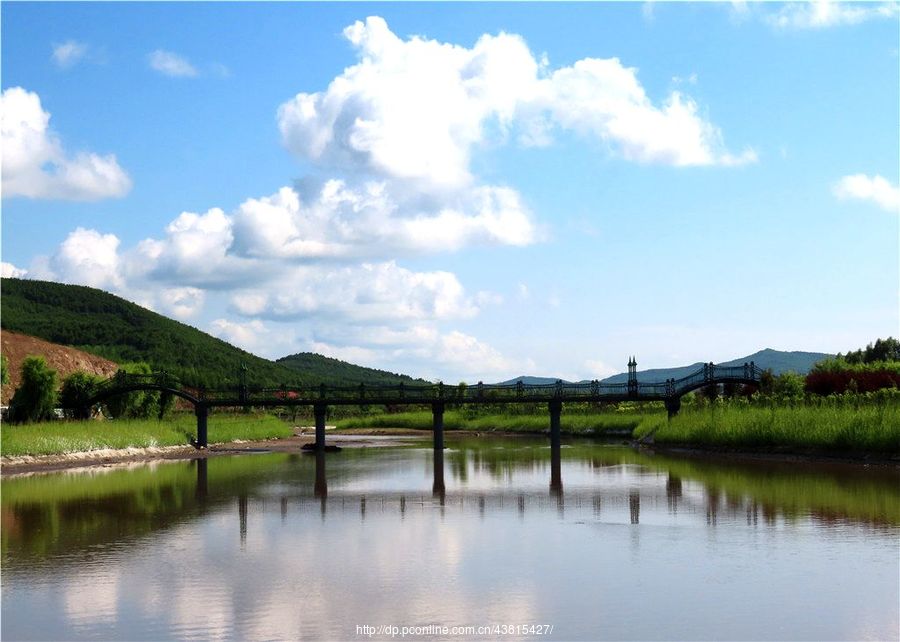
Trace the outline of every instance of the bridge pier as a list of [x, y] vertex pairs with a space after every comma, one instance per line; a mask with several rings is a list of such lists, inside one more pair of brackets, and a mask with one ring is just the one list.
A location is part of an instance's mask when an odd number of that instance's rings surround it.
[[665, 407], [667, 411], [669, 420], [679, 412], [681, 405], [681, 398], [677, 396], [665, 399]]
[[316, 403], [314, 405], [315, 427], [315, 450], [323, 453], [325, 449], [325, 427], [327, 407], [326, 404]]
[[207, 460], [204, 456], [194, 460], [196, 468], [196, 477], [195, 496], [198, 501], [203, 502], [207, 499], [208, 491], [208, 481]]
[[195, 405], [195, 412], [197, 419], [197, 432], [196, 447], [199, 449], [208, 447], [208, 427], [207, 423], [208, 417], [208, 408], [205, 403], [199, 403]]
[[433, 496], [438, 497], [442, 505], [444, 501], [446, 491], [444, 477], [444, 457], [443, 448], [433, 450], [433, 489], [432, 487]]
[[321, 497], [327, 497], [327, 482], [324, 452], [317, 452], [315, 457], [316, 461], [314, 491], [314, 496], [318, 498]]
[[562, 406], [562, 402], [558, 400], [551, 400], [549, 403], [550, 421], [550, 428], [551, 448], [559, 450], [560, 445], [560, 419]]
[[562, 495], [562, 489], [563, 491], [561, 472], [561, 452], [559, 444], [551, 447], [551, 470], [550, 489], [551, 493], [559, 499]]
[[443, 402], [436, 402], [432, 404], [433, 422], [433, 442], [435, 451], [443, 451], [444, 447], [443, 420], [445, 406]]

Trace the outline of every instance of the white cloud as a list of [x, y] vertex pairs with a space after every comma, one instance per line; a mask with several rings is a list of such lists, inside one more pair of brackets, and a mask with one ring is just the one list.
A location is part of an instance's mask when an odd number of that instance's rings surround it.
[[119, 239], [113, 234], [101, 234], [94, 230], [89, 230], [79, 227], [68, 235], [49, 262], [58, 279], [64, 282], [86, 285], [93, 287], [116, 290], [122, 287], [124, 282], [119, 271], [120, 265], [118, 253]]
[[158, 49], [148, 54], [148, 62], [151, 68], [164, 75], [172, 77], [194, 77], [198, 75], [197, 69], [184, 57], [174, 52]]
[[13, 264], [6, 262], [0, 262], [0, 275], [4, 278], [25, 278], [28, 274], [28, 270], [18, 268]]
[[778, 12], [769, 15], [765, 18], [769, 24], [780, 29], [819, 29], [847, 25], [853, 25], [876, 19], [894, 18], [900, 14], [900, 4], [893, 2], [876, 3], [862, 2], [841, 2], [826, 0], [817, 0], [810, 2], [797, 2], [784, 5]]
[[4, 197], [22, 196], [32, 198], [93, 201], [105, 198], [124, 196], [131, 190], [132, 182], [113, 155], [100, 156], [92, 153], [81, 152], [72, 157], [66, 154], [54, 132], [49, 129], [50, 114], [42, 109], [39, 96], [20, 87], [13, 87], [4, 91], [0, 99], [2, 114], [2, 158], [3, 162], [2, 189]]
[[900, 186], [894, 185], [880, 175], [870, 177], [864, 174], [856, 174], [842, 177], [833, 187], [833, 192], [839, 199], [855, 199], [873, 202], [886, 211], [897, 213], [900, 209]]
[[517, 128], [530, 143], [547, 144], [552, 127], [570, 129], [599, 139], [629, 160], [677, 165], [731, 164], [754, 161], [753, 153], [731, 154], [724, 148], [720, 130], [700, 117], [696, 102], [675, 91], [659, 106], [654, 105], [637, 79], [637, 70], [623, 66], [618, 59], [585, 59], [551, 73], [533, 55], [522, 38], [513, 34], [483, 35], [471, 48], [414, 37], [404, 40], [392, 33], [382, 18], [372, 17], [345, 28], [344, 35], [358, 51], [359, 62], [334, 79], [324, 92], [300, 93], [279, 108], [278, 119], [284, 143], [295, 153], [322, 165], [345, 168], [384, 178], [426, 185], [433, 190], [458, 189], [474, 182], [469, 166], [472, 148]]
[[584, 361], [584, 368], [588, 373], [590, 378], [602, 380], [619, 372], [619, 369], [613, 367], [600, 360], [589, 360]]
[[324, 355], [372, 367], [409, 372], [430, 379], [444, 378], [445, 382], [453, 384], [462, 379], [473, 383], [475, 378], [488, 377], [488, 381], [505, 379], [536, 368], [533, 360], [508, 357], [492, 346], [472, 336], [456, 330], [441, 332], [432, 324], [415, 324], [399, 331], [384, 327], [346, 328], [336, 331], [331, 327], [326, 327], [310, 345], [310, 349]]
[[520, 301], [527, 301], [530, 297], [530, 292], [528, 286], [524, 283], [519, 282], [516, 287], [517, 295]]
[[440, 338], [436, 355], [437, 360], [454, 370], [471, 376], [496, 374], [509, 375], [514, 372], [533, 368], [533, 363], [510, 359], [506, 357], [493, 347], [471, 336], [458, 331], [451, 331]]
[[205, 300], [205, 292], [200, 289], [192, 287], [177, 287], [163, 289], [159, 295], [161, 306], [164, 311], [178, 318], [183, 319], [194, 317], [201, 311]]
[[356, 266], [300, 266], [282, 269], [278, 278], [267, 284], [257, 284], [252, 291], [237, 291], [231, 298], [233, 309], [242, 314], [276, 320], [319, 319], [338, 319], [344, 322], [371, 324], [387, 322], [400, 323], [422, 320], [440, 320], [469, 318], [477, 314], [478, 309], [454, 274], [447, 272], [414, 272], [401, 267], [392, 261], [383, 263], [366, 263]]
[[478, 187], [461, 193], [438, 204], [438, 210], [426, 209], [429, 204], [400, 204], [386, 182], [369, 182], [356, 189], [339, 180], [329, 180], [304, 204], [296, 191], [285, 187], [272, 196], [244, 201], [234, 215], [234, 250], [237, 255], [249, 257], [276, 257], [298, 260], [372, 258], [429, 252], [454, 251], [470, 245], [527, 245], [535, 240], [537, 233], [530, 215], [514, 190], [497, 187]]
[[88, 51], [88, 45], [74, 40], [69, 40], [64, 43], [53, 45], [52, 58], [55, 64], [62, 69], [68, 69], [75, 65], [83, 59]]
[[236, 323], [220, 317], [211, 322], [209, 328], [210, 333], [222, 339], [231, 344], [251, 352], [258, 352], [270, 332], [263, 322], [257, 320], [253, 320], [243, 323]]

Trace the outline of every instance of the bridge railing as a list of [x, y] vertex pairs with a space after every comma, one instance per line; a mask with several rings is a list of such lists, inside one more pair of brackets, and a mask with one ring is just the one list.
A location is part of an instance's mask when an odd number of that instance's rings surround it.
[[[432, 384], [348, 385], [337, 386], [317, 385], [267, 387], [240, 385], [215, 389], [197, 389], [192, 391], [194, 397], [208, 403], [243, 405], [252, 405], [256, 402], [270, 405], [280, 400], [286, 403], [327, 403], [334, 402], [368, 404], [391, 403], [471, 403], [545, 401], [555, 399], [596, 401], [635, 398], [661, 399], [678, 396], [709, 383], [758, 381], [763, 371], [752, 363], [739, 366], [716, 366], [708, 363], [683, 378], [654, 382], [637, 382], [636, 387], [625, 383], [602, 383], [596, 380], [577, 383], [558, 382], [545, 384], [486, 384], [482, 383], [454, 386], [441, 383]], [[98, 385], [97, 392], [125, 389], [137, 386], [178, 387], [177, 379], [164, 372], [149, 374], [132, 374], [122, 371]]]

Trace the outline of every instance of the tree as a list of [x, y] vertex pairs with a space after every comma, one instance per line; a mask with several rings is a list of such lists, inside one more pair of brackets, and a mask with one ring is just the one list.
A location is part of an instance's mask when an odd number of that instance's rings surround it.
[[[132, 392], [116, 395], [106, 400], [106, 407], [112, 417], [116, 419], [125, 419], [129, 418], [144, 419], [156, 417], [160, 415], [160, 392], [152, 390], [139, 390]], [[119, 372], [130, 374], [147, 375], [152, 374], [151, 366], [144, 362], [128, 363], [122, 365]]]
[[81, 371], [77, 371], [65, 378], [59, 395], [60, 403], [69, 418], [86, 419], [90, 418], [89, 402], [95, 391], [100, 378], [92, 374]]
[[774, 394], [783, 398], [794, 398], [803, 397], [805, 389], [805, 378], [798, 374], [792, 371], [787, 371], [775, 377], [773, 389]]
[[0, 355], [0, 384], [5, 385], [9, 384], [10, 380], [9, 371], [8, 360], [5, 355]]
[[21, 369], [22, 375], [22, 383], [16, 390], [10, 402], [9, 416], [11, 420], [18, 423], [39, 421], [53, 418], [57, 399], [57, 380], [56, 371], [49, 368], [43, 358], [30, 356], [23, 361]]
[[855, 351], [850, 351], [844, 356], [838, 355], [838, 359], [851, 364], [858, 364], [891, 361], [900, 361], [900, 341], [889, 336], [887, 339], [877, 339], [874, 344], [870, 343], [863, 349], [859, 349]]

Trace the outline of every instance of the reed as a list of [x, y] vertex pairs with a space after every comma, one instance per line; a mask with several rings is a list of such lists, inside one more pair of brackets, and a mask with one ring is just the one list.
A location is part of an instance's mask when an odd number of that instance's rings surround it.
[[[739, 449], [795, 448], [828, 451], [868, 451], [886, 453], [900, 453], [900, 404], [841, 406], [784, 406], [767, 408], [745, 405], [712, 405], [706, 409], [686, 409], [670, 421], [661, 423], [653, 435], [656, 442], [661, 443], [720, 447]], [[644, 437], [654, 429], [650, 426], [641, 426], [635, 432], [635, 437]]]
[[[521, 414], [499, 414], [471, 417], [460, 411], [450, 409], [444, 413], [444, 430], [464, 430], [490, 432], [530, 432], [539, 433], [549, 430], [549, 413]], [[644, 422], [649, 421], [654, 424], [665, 416], [657, 413], [644, 415], [627, 413], [567, 414], [563, 412], [561, 419], [561, 431], [566, 434], [581, 435], [599, 435], [609, 432], [632, 432]], [[338, 428], [396, 428], [430, 430], [432, 426], [432, 413], [428, 410], [356, 417], [338, 420], [336, 424]]]

